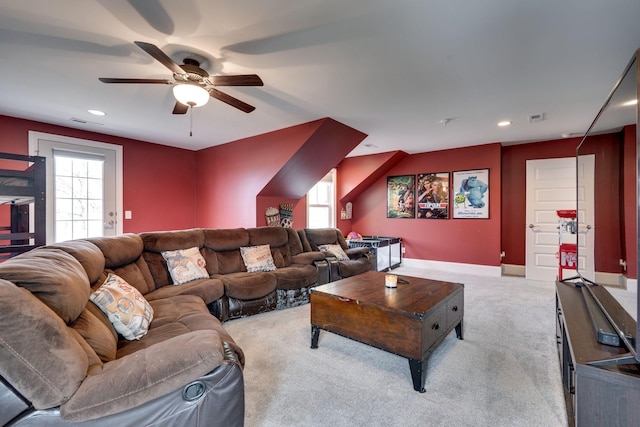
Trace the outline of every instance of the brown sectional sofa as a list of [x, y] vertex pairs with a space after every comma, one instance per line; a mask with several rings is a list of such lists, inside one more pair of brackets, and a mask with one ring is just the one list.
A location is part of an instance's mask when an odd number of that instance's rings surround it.
[[[172, 283], [161, 251], [183, 249], [198, 246], [206, 262], [206, 267], [211, 279], [204, 279], [215, 282], [220, 296], [207, 302], [212, 313], [222, 321], [271, 310], [295, 306], [308, 302], [310, 287], [329, 282], [328, 266], [323, 253], [315, 251], [305, 251], [296, 230], [277, 227], [255, 227], [257, 228], [217, 229], [196, 229], [181, 231], [140, 233], [144, 246], [143, 256], [148, 265], [155, 284], [160, 288]], [[254, 246], [266, 244], [270, 246], [276, 270], [264, 272], [247, 272], [240, 251], [241, 247]]]
[[[309, 288], [329, 281], [329, 270], [324, 254], [305, 249], [296, 230], [272, 227], [259, 227], [248, 229], [202, 229], [134, 234], [72, 241], [42, 247], [22, 254], [0, 264], [0, 426], [74, 426], [151, 425], [240, 426], [244, 421], [243, 352], [224, 329], [220, 321], [308, 302]], [[111, 321], [89, 298], [91, 292], [99, 288], [111, 272], [139, 291], [154, 311], [147, 333], [138, 340], [127, 340], [116, 332]], [[208, 277], [173, 286], [162, 251], [197, 247], [205, 260]], [[277, 270], [265, 272], [246, 272], [239, 247], [269, 244]]]
[[[209, 299], [215, 298], [208, 286], [170, 287], [157, 289], [148, 281], [151, 276], [142, 257], [142, 240], [134, 234], [112, 238], [80, 240], [35, 249], [0, 263], [0, 424], [14, 426], [121, 426], [155, 425], [242, 426], [244, 421], [243, 353], [216, 318], [210, 314], [202, 295]], [[147, 333], [139, 340], [127, 340], [118, 335], [106, 315], [89, 300], [90, 293], [100, 285], [109, 271], [116, 272], [142, 293], [155, 312]]]

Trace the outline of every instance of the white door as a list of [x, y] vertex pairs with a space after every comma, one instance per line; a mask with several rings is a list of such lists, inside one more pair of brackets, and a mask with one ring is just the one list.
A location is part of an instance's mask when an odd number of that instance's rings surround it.
[[[581, 157], [579, 173], [581, 188], [576, 192], [576, 157], [536, 160], [528, 160], [526, 166], [526, 277], [535, 280], [555, 280], [558, 275], [558, 257], [559, 237], [557, 209], [576, 209], [576, 194], [580, 197], [578, 220], [581, 226], [576, 236], [563, 232], [562, 243], [578, 243], [579, 263], [581, 272], [589, 277], [594, 275], [594, 243], [592, 227], [594, 220], [594, 155]], [[575, 276], [575, 270], [564, 269], [563, 278]]]
[[120, 212], [122, 211], [122, 146], [34, 132], [30, 132], [30, 153], [46, 157], [47, 193], [46, 197], [47, 213], [47, 243], [90, 237], [110, 236], [122, 233], [122, 224]]

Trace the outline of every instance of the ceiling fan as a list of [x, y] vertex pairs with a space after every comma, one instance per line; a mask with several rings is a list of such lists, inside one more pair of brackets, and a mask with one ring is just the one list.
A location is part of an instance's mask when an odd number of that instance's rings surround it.
[[192, 107], [197, 107], [203, 105], [212, 97], [228, 104], [246, 113], [253, 111], [255, 107], [216, 89], [215, 86], [263, 86], [263, 82], [257, 74], [211, 76], [200, 67], [200, 63], [196, 59], [186, 58], [183, 64], [179, 65], [155, 45], [145, 42], [135, 41], [134, 43], [159, 62], [173, 72], [173, 79], [145, 79], [123, 78], [99, 78], [100, 82], [109, 83], [162, 84], [173, 85], [173, 93], [177, 100], [173, 110], [173, 114], [184, 114]]

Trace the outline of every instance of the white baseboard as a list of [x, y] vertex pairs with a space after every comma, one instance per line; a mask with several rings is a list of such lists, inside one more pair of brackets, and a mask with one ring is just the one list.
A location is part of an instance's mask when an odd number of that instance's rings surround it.
[[499, 277], [501, 276], [501, 267], [497, 266], [491, 266], [450, 262], [405, 258], [402, 259], [402, 260], [402, 266], [410, 268], [414, 268], [431, 269], [441, 271], [477, 275]]
[[[498, 277], [503, 276], [514, 276], [525, 277], [527, 268], [523, 265], [503, 264], [498, 267], [482, 265], [449, 262], [418, 259], [402, 258], [402, 266], [410, 268], [417, 268], [467, 274]], [[599, 284], [620, 287], [632, 292], [638, 292], [638, 288], [637, 279], [630, 279], [621, 274], [596, 272], [595, 277], [595, 282]]]
[[625, 277], [621, 274], [615, 273], [595, 272], [595, 283], [603, 285], [616, 286], [621, 287], [625, 287]]
[[628, 291], [637, 293], [638, 291], [638, 286], [637, 279], [630, 279], [625, 277], [627, 276], [623, 276], [623, 280], [625, 289]]
[[[637, 279], [630, 279], [623, 275], [618, 273], [613, 273], [595, 272], [595, 282], [599, 284], [611, 286], [621, 287], [631, 292], [638, 292]], [[523, 265], [501, 264], [502, 271], [502, 275], [526, 277], [526, 266]]]
[[503, 276], [514, 276], [525, 277], [526, 273], [526, 266], [522, 265], [502, 264], [501, 267]]
[[637, 279], [632, 279], [628, 278], [622, 274], [614, 273], [609, 273], [595, 272], [595, 282], [599, 284], [620, 287], [628, 291], [637, 293], [638, 291]]

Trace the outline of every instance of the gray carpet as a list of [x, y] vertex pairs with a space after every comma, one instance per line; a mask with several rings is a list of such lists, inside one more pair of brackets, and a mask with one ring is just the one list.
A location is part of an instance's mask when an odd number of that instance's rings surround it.
[[228, 321], [224, 326], [246, 353], [245, 382], [246, 426], [567, 426], [556, 345], [554, 284], [513, 277], [493, 278], [461, 275], [400, 267], [394, 273], [465, 283], [464, 341], [458, 340], [452, 331], [429, 358], [425, 394], [413, 391], [408, 361], [403, 358], [321, 330], [318, 349], [310, 349], [309, 305]]

